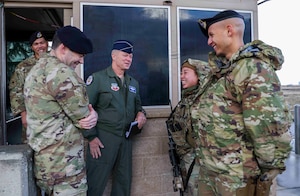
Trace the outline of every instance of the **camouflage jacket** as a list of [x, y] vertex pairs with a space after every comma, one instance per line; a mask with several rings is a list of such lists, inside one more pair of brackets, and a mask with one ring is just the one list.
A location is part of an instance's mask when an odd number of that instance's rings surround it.
[[23, 89], [25, 81], [25, 79], [27, 75], [31, 69], [36, 63], [39, 60], [32, 56], [24, 60], [17, 65], [15, 70], [10, 80], [9, 87], [10, 99], [11, 109], [14, 116], [16, 116], [22, 112], [25, 111], [25, 105], [24, 100]]
[[84, 159], [83, 152], [84, 148], [81, 128], [78, 122], [81, 119], [89, 115], [89, 111], [88, 106], [89, 102], [86, 90], [86, 85], [73, 69], [62, 63], [54, 56], [47, 55], [41, 57], [35, 66], [33, 66], [25, 81], [24, 92], [28, 126], [27, 131], [28, 144], [35, 152], [35, 170], [37, 179], [41, 179], [50, 174], [52, 179], [56, 179], [65, 176], [71, 176], [80, 173], [84, 167]]
[[192, 106], [191, 113], [193, 126], [199, 137], [198, 146], [196, 152], [199, 159], [200, 163], [206, 170], [216, 172], [222, 175], [232, 183], [230, 186], [235, 189], [245, 185], [245, 180], [250, 177], [254, 177], [267, 170], [276, 168], [284, 171], [285, 167], [284, 162], [288, 156], [291, 149], [290, 144], [291, 137], [288, 130], [291, 123], [291, 115], [285, 102], [281, 89], [281, 85], [275, 71], [280, 69], [284, 60], [281, 51], [274, 47], [269, 46], [258, 40], [247, 44], [234, 54], [228, 62], [224, 57], [217, 57], [214, 52], [209, 54], [209, 65], [211, 66], [212, 72], [205, 82], [204, 87], [198, 94], [197, 98]]
[[200, 60], [192, 59], [188, 59], [189, 63], [195, 66], [197, 71], [198, 79], [198, 85], [182, 90], [182, 99], [178, 103], [170, 115], [170, 119], [172, 120], [172, 124], [173, 130], [171, 133], [174, 141], [176, 145], [176, 150], [178, 155], [181, 156], [186, 154], [192, 151], [195, 146], [196, 138], [196, 134], [193, 130], [191, 122], [190, 113], [190, 106], [195, 98], [198, 92], [202, 87], [202, 82], [206, 77], [210, 70], [208, 63]]

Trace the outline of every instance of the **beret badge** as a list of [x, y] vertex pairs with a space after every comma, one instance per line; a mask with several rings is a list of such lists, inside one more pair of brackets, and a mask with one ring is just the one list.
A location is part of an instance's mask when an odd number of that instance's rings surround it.
[[41, 38], [43, 36], [41, 32], [38, 32], [36, 36], [37, 38]]
[[200, 26], [204, 29], [206, 29], [207, 25], [206, 21], [204, 21], [200, 19], [199, 18], [198, 22]]

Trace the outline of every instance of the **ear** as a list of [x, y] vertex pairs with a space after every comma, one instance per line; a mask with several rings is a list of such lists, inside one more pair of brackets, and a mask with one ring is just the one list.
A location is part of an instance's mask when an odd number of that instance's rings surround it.
[[60, 53], [65, 54], [68, 49], [68, 47], [66, 47], [62, 42], [58, 47], [58, 49], [62, 52]]
[[111, 57], [114, 61], [116, 55], [114, 54], [116, 53], [111, 53]]
[[226, 27], [228, 36], [231, 37], [234, 33], [234, 28], [232, 24], [228, 24]]
[[118, 54], [118, 51], [116, 50], [112, 50], [111, 55], [112, 60], [114, 60]]

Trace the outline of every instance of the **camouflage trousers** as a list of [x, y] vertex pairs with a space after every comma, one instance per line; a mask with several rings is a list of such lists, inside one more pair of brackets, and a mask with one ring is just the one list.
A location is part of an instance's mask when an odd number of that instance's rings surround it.
[[272, 180], [271, 182], [262, 182], [257, 179], [248, 179], [248, 180], [245, 187], [242, 187], [237, 189], [233, 189], [230, 185], [230, 183], [227, 178], [222, 177], [216, 173], [212, 172], [210, 172], [200, 171], [200, 177], [198, 186], [199, 188], [198, 196], [267, 196], [271, 195], [270, 190], [272, 184]]
[[54, 182], [55, 183], [45, 181], [37, 180], [36, 184], [40, 187], [41, 191], [45, 192], [48, 196], [86, 196], [87, 194], [87, 190], [86, 171], [82, 169], [82, 172], [75, 176], [66, 177], [58, 180]]
[[21, 138], [21, 142], [22, 144], [26, 144], [29, 142], [27, 140], [26, 129], [23, 125], [22, 128]]
[[[186, 190], [184, 191], [184, 195], [187, 196], [196, 196], [198, 193], [199, 175], [199, 172], [200, 168], [199, 163], [196, 159], [187, 184]], [[193, 162], [195, 157], [195, 153], [191, 152], [189, 152], [182, 157], [181, 162], [182, 178], [183, 176], [184, 181], [186, 181], [187, 175], [192, 163]]]

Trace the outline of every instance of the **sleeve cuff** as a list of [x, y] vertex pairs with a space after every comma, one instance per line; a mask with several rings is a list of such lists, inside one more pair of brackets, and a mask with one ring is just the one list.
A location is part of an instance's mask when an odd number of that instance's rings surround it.
[[93, 140], [96, 136], [97, 138], [97, 130], [95, 126], [94, 128], [87, 130], [83, 130], [82, 133], [84, 137], [85, 138], [89, 141]]
[[142, 112], [145, 116], [146, 118], [147, 114], [146, 111], [143, 109], [139, 112]]

